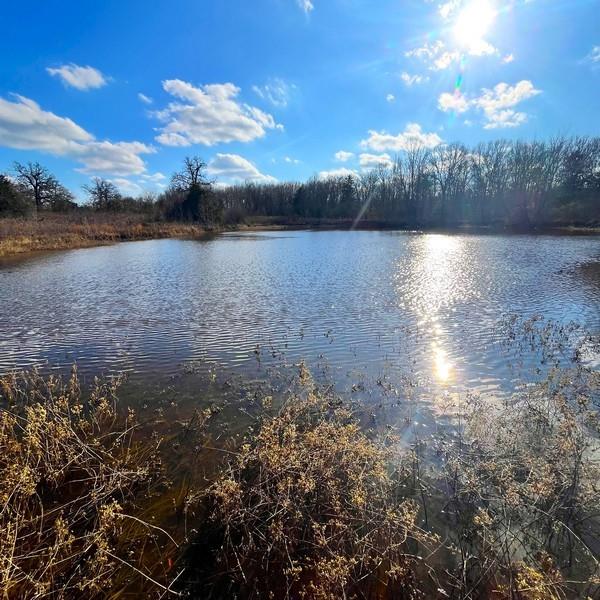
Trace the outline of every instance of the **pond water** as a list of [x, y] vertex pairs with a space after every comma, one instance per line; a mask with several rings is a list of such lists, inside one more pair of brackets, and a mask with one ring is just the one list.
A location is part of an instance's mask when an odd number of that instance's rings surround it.
[[213, 365], [241, 373], [256, 371], [256, 365], [269, 361], [290, 364], [303, 360], [310, 366], [326, 363], [334, 380], [360, 370], [372, 377], [398, 378], [407, 374], [446, 388], [499, 389], [511, 378], [500, 346], [506, 332], [499, 324], [508, 316], [531, 317], [538, 314], [561, 323], [577, 322], [592, 334], [600, 334], [600, 275], [593, 263], [600, 259], [600, 236], [458, 235], [357, 231], [230, 233], [204, 241], [157, 240], [43, 254], [0, 262], [0, 372], [36, 365], [62, 369], [76, 362], [84, 374], [128, 372], [133, 380], [144, 381], [157, 376], [170, 376], [187, 364]]

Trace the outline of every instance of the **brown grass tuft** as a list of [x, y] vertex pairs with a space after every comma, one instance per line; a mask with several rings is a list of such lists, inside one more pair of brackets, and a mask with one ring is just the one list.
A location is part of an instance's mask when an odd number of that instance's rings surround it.
[[347, 410], [333, 405], [328, 399], [311, 390], [305, 398], [291, 398], [277, 415], [265, 419], [255, 436], [241, 448], [238, 456], [209, 491], [210, 518], [222, 532], [222, 544], [218, 556], [221, 573], [240, 597], [258, 597], [301, 598], [327, 600], [352, 597], [358, 590], [365, 598], [369, 589], [379, 598], [415, 598], [419, 587], [413, 568], [421, 561], [416, 557], [438, 543], [437, 538], [420, 529], [417, 504], [411, 500], [397, 497], [399, 475], [388, 470], [391, 451], [367, 438]]
[[83, 400], [76, 371], [67, 383], [56, 377], [44, 379], [36, 373], [13, 375], [0, 379], [0, 551], [0, 589], [4, 598], [46, 598], [103, 597], [123, 568], [138, 575], [131, 563], [134, 547], [127, 543], [129, 554], [124, 558], [120, 556], [124, 530], [128, 527], [133, 498], [157, 477], [158, 466], [154, 452], [134, 442], [135, 416], [131, 411], [123, 418], [118, 417], [115, 408], [115, 394], [119, 380], [103, 384], [97, 380], [88, 399]]

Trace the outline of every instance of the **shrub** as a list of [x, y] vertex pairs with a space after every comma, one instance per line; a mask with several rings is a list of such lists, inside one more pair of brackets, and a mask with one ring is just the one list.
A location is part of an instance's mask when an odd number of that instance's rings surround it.
[[418, 524], [418, 506], [411, 499], [398, 499], [399, 472], [388, 472], [391, 451], [365, 437], [348, 411], [313, 390], [306, 397], [290, 399], [279, 413], [264, 420], [256, 435], [242, 446], [237, 457], [222, 476], [208, 491], [209, 518], [219, 531], [218, 568], [221, 580], [213, 584], [225, 591], [223, 597], [266, 597], [334, 600], [377, 589], [379, 598], [412, 598], [420, 586], [415, 573], [419, 551], [438, 543], [437, 538], [423, 531]]
[[33, 206], [30, 200], [13, 183], [9, 178], [4, 175], [0, 175], [0, 216], [28, 216], [33, 210]]

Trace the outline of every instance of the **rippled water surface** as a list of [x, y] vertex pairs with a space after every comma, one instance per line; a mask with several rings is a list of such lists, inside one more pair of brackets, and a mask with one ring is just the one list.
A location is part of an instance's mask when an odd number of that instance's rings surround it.
[[261, 360], [276, 359], [291, 363], [305, 358], [311, 364], [326, 360], [336, 374], [363, 368], [372, 375], [410, 372], [448, 386], [460, 384], [494, 388], [507, 376], [499, 348], [502, 334], [498, 324], [505, 315], [531, 316], [537, 314], [566, 323], [574, 320], [593, 333], [600, 333], [600, 273], [592, 264], [600, 259], [600, 237], [412, 234], [403, 232], [273, 232], [257, 234], [230, 234], [207, 241], [158, 240], [45, 254], [0, 263], [0, 372], [40, 364], [61, 368], [76, 362], [84, 373], [129, 371], [134, 379], [173, 373], [190, 360], [245, 371]]

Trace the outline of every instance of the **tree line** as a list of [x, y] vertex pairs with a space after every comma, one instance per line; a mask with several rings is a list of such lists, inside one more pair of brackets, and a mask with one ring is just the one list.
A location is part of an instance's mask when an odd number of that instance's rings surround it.
[[534, 226], [600, 224], [600, 138], [574, 137], [532, 142], [500, 140], [482, 144], [470, 149], [461, 144], [443, 145], [430, 149], [415, 145], [398, 155], [392, 165], [342, 177], [314, 178], [305, 183], [247, 184], [218, 190], [226, 212], [234, 211], [241, 215], [360, 219], [399, 225], [424, 227], [470, 225], [480, 226], [493, 225], [528, 228]]
[[122, 194], [114, 183], [109, 180], [96, 177], [82, 187], [87, 197], [84, 204], [77, 204], [72, 193], [61, 184], [47, 168], [36, 162], [21, 163], [15, 162], [10, 173], [0, 174], [0, 216], [33, 217], [45, 212], [60, 213], [82, 211], [91, 211], [107, 213], [142, 213], [150, 219], [198, 222], [209, 227], [223, 223], [222, 201], [214, 192], [213, 183], [206, 176], [206, 164], [199, 157], [189, 157], [184, 160], [182, 169], [172, 175], [169, 188], [160, 194], [147, 193], [136, 198]]
[[458, 225], [529, 227], [560, 225], [598, 225], [600, 221], [600, 138], [588, 137], [559, 138], [533, 142], [498, 140], [470, 148], [456, 143], [429, 149], [415, 145], [398, 154], [391, 165], [341, 177], [313, 178], [303, 183], [248, 183], [232, 186], [217, 186], [206, 176], [206, 164], [198, 157], [186, 157], [181, 170], [173, 174], [169, 187], [159, 195], [148, 194], [135, 198], [124, 196], [112, 182], [97, 177], [83, 187], [88, 201], [81, 207], [77, 205], [72, 194], [44, 167], [37, 163], [15, 163], [11, 173], [0, 176], [0, 215], [31, 216], [42, 211], [67, 211], [84, 210], [143, 213], [154, 219], [193, 221], [209, 226], [242, 221], [248, 217], [282, 217], [290, 220], [319, 219], [369, 220], [384, 224], [414, 227], [453, 227]]

